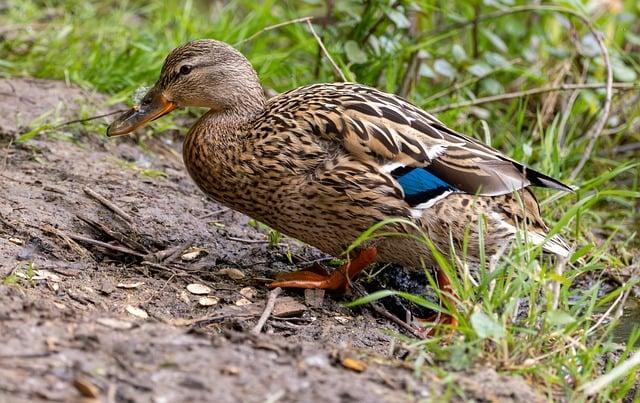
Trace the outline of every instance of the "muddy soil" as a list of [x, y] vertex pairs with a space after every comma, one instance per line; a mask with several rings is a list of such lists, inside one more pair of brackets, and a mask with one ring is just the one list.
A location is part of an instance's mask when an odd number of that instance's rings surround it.
[[[293, 270], [324, 257], [317, 251], [286, 237], [272, 247], [264, 231], [244, 216], [205, 198], [186, 174], [182, 164], [180, 134], [169, 131], [143, 142], [136, 138], [106, 139], [94, 126], [70, 125], [18, 145], [11, 141], [46, 112], [41, 121], [76, 119], [86, 104], [97, 105], [96, 113], [110, 110], [103, 97], [50, 81], [12, 79], [0, 82], [0, 279], [0, 402], [67, 401], [140, 402], [295, 402], [384, 402], [457, 400], [502, 401], [543, 401], [524, 379], [499, 375], [493, 369], [481, 368], [443, 379], [428, 371], [413, 373], [414, 351], [397, 336], [403, 330], [366, 310], [349, 310], [340, 305], [354, 296], [314, 296], [285, 290], [278, 298], [274, 314], [257, 335], [251, 333], [267, 301], [266, 281], [278, 271]], [[122, 210], [118, 214], [90, 193], [96, 193]], [[194, 283], [208, 288], [208, 294], [192, 294]]]

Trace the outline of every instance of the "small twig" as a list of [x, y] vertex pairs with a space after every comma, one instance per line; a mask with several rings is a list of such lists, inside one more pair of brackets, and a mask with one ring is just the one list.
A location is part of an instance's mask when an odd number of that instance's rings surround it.
[[107, 249], [118, 252], [127, 254], [138, 257], [143, 258], [145, 257], [145, 255], [125, 247], [110, 244], [100, 241], [82, 236], [77, 234], [74, 234], [59, 232], [63, 235], [75, 241], [83, 242], [91, 244]]
[[85, 193], [92, 197], [104, 205], [113, 212], [125, 220], [129, 224], [133, 223], [133, 218], [113, 203], [88, 187], [84, 187], [83, 189]]
[[244, 43], [252, 40], [265, 32], [269, 31], [285, 26], [295, 24], [302, 22], [310, 21], [315, 17], [307, 16], [308, 17], [303, 17], [286, 21], [276, 24], [265, 27], [248, 37], [235, 43], [234, 48]]
[[385, 309], [376, 303], [371, 303], [366, 306], [380, 315], [396, 324], [408, 332], [413, 336], [420, 339], [424, 339], [425, 335], [418, 332], [416, 328], [407, 323]]
[[254, 334], [260, 334], [266, 322], [273, 311], [278, 296], [282, 290], [280, 287], [278, 287], [269, 292], [268, 297], [265, 308], [257, 323], [251, 332]]
[[72, 124], [77, 123], [82, 123], [90, 121], [109, 116], [113, 115], [127, 111], [127, 109], [121, 109], [115, 111], [82, 119], [77, 119], [64, 122], [53, 127], [55, 129]]
[[310, 19], [307, 19], [306, 22], [312, 34], [325, 55], [329, 61], [333, 68], [335, 73], [338, 74], [342, 81], [344, 82], [348, 81], [343, 73], [331, 56], [324, 45], [321, 39], [316, 32], [312, 24]]
[[206, 219], [219, 214], [229, 211], [229, 208], [221, 208], [223, 209], [216, 210], [205, 214], [200, 217], [198, 217], [198, 220], [201, 220]]
[[589, 335], [590, 334], [602, 324], [611, 314], [619, 303], [621, 303], [625, 297], [626, 292], [621, 292], [619, 296], [616, 299], [600, 318], [599, 318], [597, 322], [586, 331], [585, 335]]
[[240, 238], [229, 236], [227, 236], [227, 239], [234, 241], [239, 242], [250, 244], [262, 244], [269, 243], [269, 241], [267, 240], [248, 239], [244, 238]]
[[499, 71], [513, 66], [513, 65], [521, 62], [521, 58], [516, 58], [509, 61], [503, 66], [496, 67], [492, 69], [486, 73], [455, 84], [427, 97], [422, 103], [424, 106], [430, 102], [448, 95], [461, 89], [465, 87], [475, 83]]
[[[425, 335], [420, 333], [417, 329], [409, 324], [388, 311], [378, 304], [373, 302], [366, 305], [366, 307], [378, 314], [398, 325], [413, 336], [420, 339], [424, 339]], [[355, 285], [352, 288], [356, 295], [363, 297], [369, 294], [359, 286]]]
[[[586, 83], [582, 84], [564, 84], [556, 86], [537, 87], [532, 89], [491, 96], [478, 98], [473, 100], [443, 105], [434, 108], [430, 108], [429, 112], [435, 113], [478, 105], [488, 103], [506, 100], [545, 93], [556, 91], [564, 91], [580, 89], [597, 89], [604, 88], [608, 85], [605, 83]], [[613, 89], [627, 90], [640, 88], [640, 84], [636, 83], [621, 83], [617, 82], [612, 84]]]

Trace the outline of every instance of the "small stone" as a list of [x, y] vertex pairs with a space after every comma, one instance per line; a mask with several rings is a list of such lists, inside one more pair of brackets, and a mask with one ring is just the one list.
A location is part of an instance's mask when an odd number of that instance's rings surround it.
[[198, 304], [202, 306], [211, 306], [215, 305], [219, 302], [219, 298], [215, 297], [202, 297], [198, 299]]
[[257, 290], [255, 288], [251, 287], [243, 287], [239, 292], [241, 295], [250, 300], [254, 299], [255, 298], [257, 294]]
[[233, 268], [223, 268], [218, 271], [218, 274], [227, 276], [231, 279], [235, 280], [239, 280], [244, 278], [246, 276], [240, 270]]
[[125, 309], [130, 314], [139, 318], [144, 319], [148, 319], [149, 317], [148, 313], [144, 310], [130, 305], [127, 305]]
[[251, 301], [243, 297], [234, 302], [236, 306], [241, 306], [248, 305], [252, 303]]
[[205, 295], [210, 293], [211, 292], [211, 288], [205, 285], [196, 283], [192, 283], [192, 284], [187, 285], [187, 290], [191, 293], [197, 295]]
[[18, 246], [24, 245], [24, 240], [20, 239], [21, 238], [17, 238], [11, 237], [13, 238], [9, 238], [9, 242], [16, 244], [14, 245], [20, 245]]

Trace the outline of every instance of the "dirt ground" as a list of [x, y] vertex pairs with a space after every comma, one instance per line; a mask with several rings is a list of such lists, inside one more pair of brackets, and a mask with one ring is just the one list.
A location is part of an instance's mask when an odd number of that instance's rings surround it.
[[[97, 112], [108, 110], [104, 97], [49, 81], [16, 79], [0, 81], [0, 279], [0, 396], [0, 402], [67, 401], [138, 402], [288, 402], [299, 401], [356, 402], [440, 401], [448, 391], [452, 400], [503, 401], [543, 401], [524, 379], [499, 375], [493, 369], [482, 368], [443, 379], [430, 372], [413, 373], [414, 351], [396, 336], [402, 329], [367, 310], [348, 310], [340, 304], [353, 296], [315, 296], [286, 290], [279, 296], [273, 316], [257, 336], [251, 333], [267, 301], [266, 280], [279, 270], [292, 270], [323, 257], [319, 252], [286, 238], [273, 248], [267, 243], [265, 233], [251, 225], [248, 218], [206, 199], [186, 174], [180, 157], [181, 137], [170, 131], [137, 145], [135, 138], [110, 139], [78, 125], [64, 127], [65, 134], [42, 135], [24, 144], [12, 144], [15, 135], [47, 111], [49, 119], [77, 119], [81, 105], [94, 104]], [[122, 209], [118, 215], [90, 194], [92, 190]], [[206, 286], [199, 290], [188, 284]]]

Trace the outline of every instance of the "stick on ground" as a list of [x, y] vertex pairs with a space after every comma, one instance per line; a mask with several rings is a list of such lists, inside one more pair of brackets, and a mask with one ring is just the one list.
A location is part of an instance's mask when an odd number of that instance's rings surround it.
[[101, 203], [113, 212], [125, 220], [129, 224], [133, 223], [133, 218], [113, 203], [96, 192], [88, 187], [84, 187], [83, 189], [85, 193], [95, 199]]
[[277, 297], [281, 293], [282, 289], [278, 287], [269, 292], [267, 302], [264, 310], [258, 322], [251, 332], [256, 335], [260, 333], [266, 322], [273, 311]]

